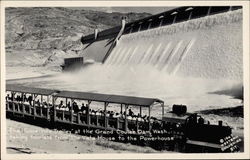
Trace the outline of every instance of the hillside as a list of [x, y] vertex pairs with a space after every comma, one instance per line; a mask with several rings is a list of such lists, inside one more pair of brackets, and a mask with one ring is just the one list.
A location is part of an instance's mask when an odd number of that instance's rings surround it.
[[33, 8], [6, 8], [6, 40], [7, 44], [15, 42], [22, 42], [30, 40], [42, 40], [52, 38], [56, 39], [71, 36], [77, 36], [78, 34], [85, 35], [89, 34], [93, 32], [93, 28], [97, 27], [100, 31], [120, 24], [120, 20], [122, 16], [127, 16], [129, 21], [132, 21], [151, 15], [147, 13], [131, 13], [125, 14], [116, 12], [114, 13], [99, 12], [95, 11], [74, 9], [70, 8], [59, 8], [35, 7]]
[[[21, 8], [23, 7], [15, 8], [11, 7], [5, 9], [6, 23], [5, 36], [6, 40], [7, 58], [6, 60], [7, 66], [14, 66], [18, 63], [22, 63], [23, 65], [30, 66], [28, 65], [36, 66], [40, 65], [45, 66], [59, 56], [61, 59], [53, 64], [55, 66], [61, 63], [62, 59], [65, 57], [76, 56], [81, 49], [82, 44], [79, 39], [83, 35], [87, 35], [92, 33], [96, 27], [100, 30], [102, 30], [119, 25], [122, 16], [128, 16], [128, 21], [132, 21], [151, 15], [148, 13], [127, 13], [127, 14], [115, 12], [111, 13], [96, 11], [76, 9], [72, 8], [43, 7]], [[26, 57], [37, 57], [33, 59], [29, 58], [27, 63]], [[37, 53], [42, 53], [38, 55], [33, 55], [33, 51]], [[12, 57], [10, 62], [8, 57]], [[25, 58], [20, 61], [20, 57]], [[15, 63], [12, 63], [14, 59]]]

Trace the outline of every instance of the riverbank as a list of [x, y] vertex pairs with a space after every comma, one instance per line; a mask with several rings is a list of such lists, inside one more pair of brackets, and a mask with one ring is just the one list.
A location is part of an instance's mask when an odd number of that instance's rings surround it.
[[205, 110], [199, 111], [199, 113], [206, 114], [213, 114], [223, 116], [235, 117], [239, 117], [243, 118], [244, 116], [243, 107], [242, 105], [240, 106], [232, 107], [228, 108], [216, 109]]

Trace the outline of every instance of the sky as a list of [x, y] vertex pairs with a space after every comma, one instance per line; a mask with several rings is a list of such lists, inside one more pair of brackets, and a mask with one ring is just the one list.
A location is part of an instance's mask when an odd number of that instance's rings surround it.
[[140, 13], [145, 12], [153, 14], [155, 14], [160, 13], [177, 7], [82, 7], [78, 7], [78, 9], [91, 10], [98, 11], [109, 12], [107, 13], [116, 12], [127, 13], [131, 12], [135, 12]]

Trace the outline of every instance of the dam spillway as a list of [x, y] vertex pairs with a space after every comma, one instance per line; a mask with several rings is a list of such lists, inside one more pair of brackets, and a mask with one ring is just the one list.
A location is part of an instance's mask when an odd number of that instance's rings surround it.
[[[181, 7], [158, 15], [126, 24], [123, 34], [116, 43], [114, 40], [119, 32], [119, 26], [99, 33], [96, 41], [89, 35], [81, 38], [84, 45], [82, 55], [99, 62], [103, 62], [105, 66], [130, 66], [148, 65], [159, 70], [163, 73], [174, 75], [211, 78], [219, 78], [242, 79], [242, 28], [242, 10], [238, 7], [203, 7], [198, 8], [192, 7]], [[162, 18], [167, 17], [167, 13], [171, 15], [172, 20]], [[110, 50], [111, 44], [115, 42], [115, 46]], [[172, 15], [171, 13], [178, 13]]]

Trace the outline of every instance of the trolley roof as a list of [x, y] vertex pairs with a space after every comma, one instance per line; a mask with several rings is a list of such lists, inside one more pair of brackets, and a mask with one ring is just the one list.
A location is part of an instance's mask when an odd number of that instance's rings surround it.
[[12, 91], [24, 93], [38, 94], [41, 95], [50, 95], [57, 92], [56, 90], [47, 89], [39, 88], [27, 87], [18, 85], [10, 84], [6, 84], [6, 91]]
[[87, 100], [103, 102], [116, 103], [121, 104], [134, 105], [139, 106], [143, 106], [147, 107], [153, 104], [154, 102], [163, 103], [163, 101], [158, 99], [152, 98], [135, 97], [129, 96], [116, 95], [102, 94], [97, 93], [81, 92], [66, 91], [62, 91], [56, 95], [54, 96], [58, 97], [71, 98], [76, 99]]
[[163, 103], [163, 101], [159, 99], [153, 98], [136, 97], [130, 96], [115, 95], [105, 94], [95, 93], [85, 92], [65, 91], [61, 91], [48, 89], [40, 88], [27, 87], [18, 85], [11, 84], [7, 84], [6, 87], [6, 91], [12, 91], [24, 93], [38, 94], [43, 95], [50, 95], [54, 93], [58, 93], [54, 97], [59, 97], [77, 99], [94, 101], [103, 102], [113, 103], [122, 104], [132, 105], [149, 107], [151, 105], [156, 102], [159, 103]]

